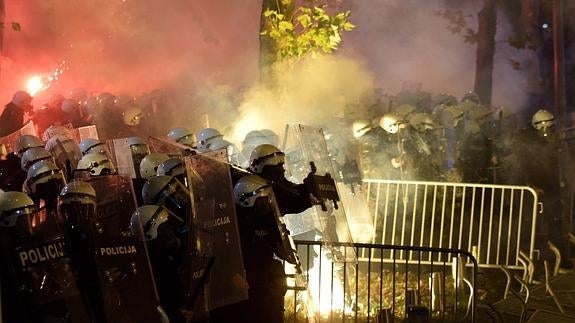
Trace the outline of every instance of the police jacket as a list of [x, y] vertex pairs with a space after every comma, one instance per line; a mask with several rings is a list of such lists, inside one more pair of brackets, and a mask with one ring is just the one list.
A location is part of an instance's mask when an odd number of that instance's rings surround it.
[[5, 136], [14, 132], [23, 127], [23, 123], [24, 111], [14, 103], [10, 102], [6, 106], [4, 110], [0, 116], [0, 137]]
[[289, 214], [296, 214], [304, 211], [312, 206], [309, 194], [304, 184], [296, 184], [284, 178], [283, 180], [272, 182], [272, 188], [282, 215]]

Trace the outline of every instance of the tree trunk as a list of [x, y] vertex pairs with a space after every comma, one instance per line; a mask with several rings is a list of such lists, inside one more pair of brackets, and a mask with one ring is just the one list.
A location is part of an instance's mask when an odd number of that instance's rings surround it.
[[497, 20], [495, 0], [484, 0], [483, 8], [478, 15], [478, 40], [476, 54], [476, 68], [474, 90], [480, 97], [482, 104], [487, 105], [491, 105], [492, 91], [492, 82], [493, 62], [495, 51], [495, 44], [496, 24]]
[[563, 32], [564, 28], [563, 17], [563, 0], [553, 0], [552, 20], [553, 42], [553, 52], [554, 60], [553, 58], [554, 74], [554, 105], [557, 119], [559, 119], [559, 129], [565, 124], [566, 118], [565, 77], [565, 68], [564, 45], [564, 37]]
[[277, 47], [274, 41], [269, 36], [261, 34], [266, 28], [266, 21], [264, 18], [264, 12], [267, 10], [274, 10], [288, 17], [292, 17], [295, 7], [295, 1], [291, 0], [262, 0], [262, 8], [260, 18], [260, 34], [259, 39], [260, 43], [260, 54], [259, 58], [260, 80], [263, 84], [273, 84], [273, 76], [272, 67], [277, 59]]

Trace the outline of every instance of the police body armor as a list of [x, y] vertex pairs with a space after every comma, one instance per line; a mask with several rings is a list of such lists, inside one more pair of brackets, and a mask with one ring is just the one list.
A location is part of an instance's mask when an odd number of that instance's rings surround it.
[[166, 318], [160, 305], [147, 253], [145, 240], [144, 236], [138, 236], [131, 232], [130, 225], [130, 218], [136, 207], [136, 202], [130, 177], [123, 175], [110, 175], [106, 176], [91, 177], [88, 181], [93, 187], [97, 195], [97, 211], [96, 216], [90, 223], [90, 237], [94, 250], [96, 264], [106, 319], [107, 323], [118, 322], [164, 322]]
[[3, 263], [1, 267], [3, 302], [3, 317], [5, 323], [18, 322], [90, 322], [87, 306], [87, 301], [83, 296], [83, 292], [79, 290], [75, 274], [72, 270], [67, 247], [61, 229], [61, 224], [56, 218], [55, 213], [42, 209], [34, 213], [19, 216], [21, 226], [10, 228], [15, 231], [2, 234], [1, 245]]

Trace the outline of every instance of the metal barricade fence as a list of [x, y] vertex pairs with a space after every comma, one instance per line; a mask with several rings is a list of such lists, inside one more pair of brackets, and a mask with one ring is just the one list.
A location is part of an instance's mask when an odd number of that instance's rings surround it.
[[[391, 322], [406, 319], [430, 319], [433, 321], [476, 322], [476, 286], [478, 265], [471, 253], [463, 250], [437, 248], [347, 243], [324, 244], [323, 242], [295, 241], [302, 263], [303, 274], [308, 282], [308, 291], [296, 290], [288, 290], [285, 297], [285, 322]], [[357, 263], [340, 263], [331, 261], [331, 245], [355, 248], [356, 255], [367, 254], [368, 258], [358, 258]], [[412, 259], [400, 259], [400, 253], [413, 253]], [[434, 261], [440, 255], [443, 261]]]
[[521, 186], [411, 181], [365, 179], [366, 196], [375, 232], [371, 241], [378, 244], [404, 245], [461, 249], [471, 251], [476, 258], [480, 267], [496, 267], [503, 265], [512, 268], [521, 268], [518, 257], [521, 250], [533, 258], [538, 208], [538, 200], [536, 192], [531, 187]]

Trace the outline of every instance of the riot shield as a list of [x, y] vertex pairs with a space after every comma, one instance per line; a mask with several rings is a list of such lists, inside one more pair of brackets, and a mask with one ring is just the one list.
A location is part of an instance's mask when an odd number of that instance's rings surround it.
[[5, 155], [9, 153], [13, 152], [14, 142], [23, 135], [30, 135], [37, 136], [34, 126], [32, 122], [28, 122], [28, 123], [18, 130], [10, 134], [0, 138], [0, 146], [2, 146], [2, 155]]
[[45, 143], [53, 137], [58, 136], [74, 139], [75, 139], [73, 133], [73, 127], [71, 123], [66, 123], [66, 124], [59, 126], [57, 126], [53, 125], [47, 128], [41, 135], [41, 138]]
[[269, 240], [276, 242], [274, 248], [275, 252], [278, 257], [299, 268], [299, 272], [301, 273], [301, 265], [294, 242], [285, 224], [284, 218], [281, 214], [275, 196], [271, 187], [266, 187], [262, 189], [262, 195], [267, 196], [270, 205], [271, 205], [275, 215], [273, 220], [275, 224], [270, 233], [271, 239]]
[[[15, 317], [15, 321], [38, 322], [91, 322], [86, 305], [87, 301], [78, 287], [75, 274], [72, 270], [66, 244], [59, 226], [56, 222], [56, 214], [42, 209], [36, 213], [19, 215], [19, 217], [27, 217], [25, 226], [9, 228], [14, 230], [18, 230], [18, 234], [14, 234], [12, 240], [2, 238], [2, 246], [3, 262], [13, 268], [7, 271], [4, 265], [1, 273], [4, 284], [8, 289], [10, 300], [5, 300], [16, 305], [16, 308], [10, 307], [6, 309], [8, 319]], [[11, 253], [10, 257], [4, 257], [6, 253]], [[11, 311], [18, 311], [14, 315]]]
[[62, 126], [51, 126], [43, 133], [43, 138], [48, 138], [46, 144], [46, 150], [50, 152], [54, 158], [55, 162], [61, 170], [65, 170], [68, 180], [76, 167], [78, 162], [81, 158], [81, 152], [70, 128]]
[[[203, 266], [202, 272], [207, 281], [204, 291], [207, 309], [211, 310], [248, 299], [248, 294], [237, 221], [232, 194], [232, 186], [230, 170], [225, 150], [189, 156], [185, 158], [186, 167], [192, 198], [193, 212], [192, 229], [196, 238], [196, 244], [202, 246], [197, 254], [211, 260], [212, 266]], [[199, 277], [196, 273], [193, 278]], [[195, 283], [192, 287], [199, 285]]]
[[96, 192], [97, 198], [97, 209], [96, 216], [91, 225], [91, 233], [95, 254], [95, 261], [99, 278], [106, 319], [108, 323], [117, 322], [164, 322], [165, 318], [160, 306], [148, 256], [144, 235], [131, 231], [130, 226], [131, 215], [136, 210], [136, 203], [131, 178], [124, 175], [110, 175], [106, 176], [92, 177], [88, 180]]
[[180, 143], [159, 137], [151, 136], [147, 139], [152, 152], [161, 153], [169, 155], [167, 156], [180, 158], [194, 153], [196, 151], [191, 148]]
[[[299, 125], [292, 125], [287, 128], [285, 146], [283, 150], [286, 155], [287, 175], [292, 182], [301, 183], [308, 177], [308, 187], [319, 201], [318, 205], [299, 214], [286, 214], [286, 223], [289, 230], [295, 236], [309, 232], [318, 232], [321, 240], [326, 242], [329, 247], [329, 242], [352, 242], [352, 238], [344, 208], [338, 205], [339, 197], [341, 193], [335, 179], [333, 166], [322, 129]], [[347, 247], [330, 247], [332, 261], [354, 262], [357, 258], [353, 249], [348, 247], [349, 250], [339, 250]]]
[[82, 140], [88, 138], [99, 139], [99, 137], [96, 126], [95, 125], [91, 125], [89, 126], [80, 127], [72, 129], [72, 133], [77, 144], [78, 143], [79, 144]]
[[133, 160], [131, 151], [130, 146], [128, 142], [128, 138], [121, 138], [117, 139], [112, 139], [107, 141], [108, 150], [110, 154], [117, 171], [121, 175], [126, 175], [132, 178], [137, 178], [136, 174], [140, 172], [135, 169], [140, 165], [135, 165]]

